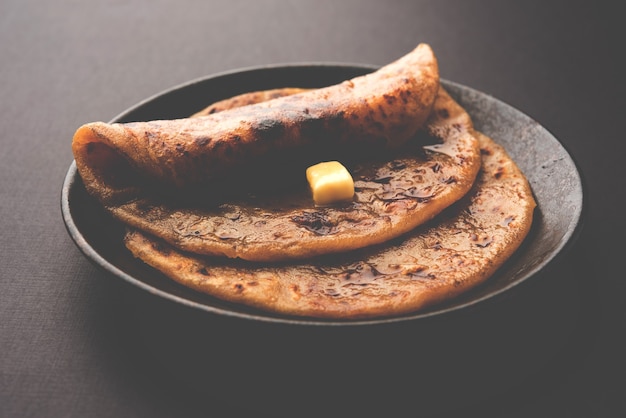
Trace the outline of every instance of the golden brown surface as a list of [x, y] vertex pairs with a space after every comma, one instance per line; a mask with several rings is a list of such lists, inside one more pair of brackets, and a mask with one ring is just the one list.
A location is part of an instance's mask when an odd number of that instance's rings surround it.
[[199, 257], [178, 251], [163, 242], [131, 229], [124, 242], [134, 255], [178, 282], [193, 289], [227, 300], [282, 314], [327, 318], [364, 318], [395, 315], [415, 311], [458, 295], [483, 282], [494, 273], [519, 246], [530, 229], [535, 202], [526, 179], [504, 150], [484, 135], [479, 135], [483, 164], [475, 185], [469, 194], [438, 217], [435, 222], [419, 227], [402, 240], [398, 239], [379, 246], [353, 252], [323, 257], [298, 264], [279, 265], [238, 262], [221, 258]]

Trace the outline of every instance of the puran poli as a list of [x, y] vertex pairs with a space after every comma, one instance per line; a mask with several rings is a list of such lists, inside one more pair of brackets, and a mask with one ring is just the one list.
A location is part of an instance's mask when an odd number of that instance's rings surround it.
[[200, 257], [179, 251], [164, 242], [130, 229], [125, 238], [126, 247], [138, 258], [183, 285], [225, 300], [281, 314], [323, 318], [366, 318], [397, 315], [418, 310], [459, 295], [485, 281], [516, 251], [531, 228], [533, 212], [536, 204], [526, 178], [503, 148], [486, 136], [479, 134], [482, 157], [482, 167], [472, 190], [461, 200], [449, 208], [431, 223], [419, 227], [406, 236], [375, 247], [322, 257], [296, 264], [251, 263], [215, 257]]
[[[355, 160], [351, 168], [355, 174], [364, 173], [355, 183], [362, 193], [370, 183], [382, 188], [370, 193], [397, 211], [397, 202], [409, 196], [418, 202], [428, 202], [434, 195], [414, 186], [418, 179], [410, 179], [403, 188], [390, 172], [416, 169], [399, 160], [407, 156], [402, 152], [420, 150], [411, 156], [410, 163], [435, 158], [457, 168], [470, 161], [476, 177], [448, 175], [437, 180], [437, 184], [454, 185], [465, 178], [470, 192], [460, 193], [439, 208], [435, 218], [420, 226], [413, 225], [398, 236], [388, 236], [380, 243], [371, 242], [364, 248], [337, 247], [330, 254], [304, 253], [285, 261], [266, 259], [248, 261], [224, 256], [224, 252], [193, 253], [176, 239], [167, 241], [157, 236], [163, 231], [185, 232], [190, 241], [196, 241], [208, 231], [217, 238], [213, 242], [237, 241], [243, 211], [249, 210], [245, 200], [220, 200], [216, 206], [195, 206], [184, 200], [159, 200], [143, 186], [157, 179], [148, 174], [129, 183], [128, 175], [135, 165], [112, 151], [108, 144], [88, 141], [105, 134], [92, 126], [83, 127], [92, 133], [76, 132], [76, 150], [90, 155], [83, 160], [89, 168], [86, 177], [107, 174], [89, 185], [102, 192], [98, 198], [110, 212], [120, 220], [136, 217], [139, 223], [130, 222], [124, 243], [134, 256], [183, 285], [219, 298], [280, 314], [324, 318], [366, 318], [397, 315], [418, 310], [458, 295], [487, 280], [516, 250], [530, 229], [535, 204], [527, 181], [502, 148], [473, 129], [469, 117], [462, 108], [452, 111], [449, 103], [457, 105], [439, 86], [419, 134], [411, 136], [389, 151], [390, 161]], [[242, 105], [248, 110], [258, 105], [254, 102], [272, 95], [268, 103], [287, 99], [273, 98], [286, 92], [254, 92], [218, 103], [193, 119], [216, 118], [234, 111], [229, 107]], [[332, 230], [333, 224], [318, 215], [304, 215], [297, 218], [305, 228], [321, 236]], [[197, 221], [220, 206], [223, 211], [212, 219], [234, 223], [235, 228], [216, 229]], [[473, 151], [464, 154], [448, 140], [455, 135], [471, 138]], [[275, 216], [285, 209], [282, 204], [264, 208]], [[431, 173], [440, 173], [443, 166], [439, 163], [430, 165]], [[181, 187], [176, 179], [168, 184], [186, 189], [184, 178]], [[291, 91], [296, 98], [309, 92]], [[161, 224], [154, 234], [149, 227]], [[143, 231], [136, 228], [147, 224]], [[156, 121], [156, 126], [167, 121]]]

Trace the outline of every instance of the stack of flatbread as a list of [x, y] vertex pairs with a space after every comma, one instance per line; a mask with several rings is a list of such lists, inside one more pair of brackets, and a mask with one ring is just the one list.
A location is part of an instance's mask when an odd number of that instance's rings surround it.
[[[321, 89], [302, 89], [295, 85], [280, 89], [247, 93], [215, 103], [187, 118], [121, 124], [89, 123], [78, 128], [72, 143], [77, 168], [88, 192], [115, 218], [127, 226], [125, 244], [134, 256], [183, 285], [228, 301], [280, 314], [324, 318], [362, 318], [383, 317], [413, 312], [454, 297], [486, 281], [516, 250], [530, 230], [535, 203], [527, 180], [502, 147], [474, 129], [470, 115], [440, 86], [437, 60], [430, 46], [421, 43], [410, 53], [372, 73]], [[328, 160], [342, 161], [354, 179], [354, 199], [320, 207], [314, 204], [304, 173], [309, 165]]]

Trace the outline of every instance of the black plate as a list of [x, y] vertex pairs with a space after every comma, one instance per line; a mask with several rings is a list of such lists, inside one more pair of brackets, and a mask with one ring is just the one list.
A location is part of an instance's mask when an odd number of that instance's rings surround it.
[[[69, 169], [62, 188], [62, 214], [69, 234], [87, 258], [113, 275], [151, 293], [206, 312], [246, 319], [297, 324], [377, 324], [418, 319], [462, 310], [508, 292], [546, 267], [574, 241], [580, 228], [583, 205], [583, 189], [581, 178], [574, 162], [559, 141], [537, 122], [514, 108], [486, 94], [443, 79], [442, 83], [449, 92], [471, 115], [476, 128], [503, 145], [529, 179], [538, 204], [532, 230], [522, 247], [486, 284], [456, 299], [420, 312], [392, 318], [353, 321], [343, 320], [323, 320], [281, 316], [225, 302], [183, 287], [134, 259], [122, 244], [122, 227], [106, 215], [86, 192], [73, 162]], [[206, 77], [166, 90], [136, 105], [114, 118], [111, 122], [125, 122], [186, 117], [214, 102], [243, 92], [288, 86], [319, 87], [332, 84], [372, 71], [375, 67], [334, 64], [302, 64], [251, 68]]]

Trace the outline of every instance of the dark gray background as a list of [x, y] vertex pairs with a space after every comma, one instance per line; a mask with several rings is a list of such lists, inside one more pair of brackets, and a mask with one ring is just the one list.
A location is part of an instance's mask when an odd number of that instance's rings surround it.
[[617, 62], [624, 52], [622, 23], [616, 8], [593, 2], [539, 1], [366, 1], [112, 0], [107, 2], [4, 0], [0, 4], [0, 213], [2, 248], [0, 255], [0, 417], [82, 417], [239, 416], [244, 409], [254, 411], [254, 405], [225, 403], [210, 394], [200, 398], [166, 376], [132, 337], [138, 332], [128, 323], [129, 305], [140, 311], [142, 298], [111, 285], [111, 280], [83, 257], [67, 234], [61, 218], [59, 201], [62, 181], [72, 159], [70, 145], [73, 132], [83, 123], [110, 119], [128, 107], [164, 89], [211, 73], [264, 64], [321, 61], [382, 65], [401, 56], [421, 42], [428, 42], [437, 54], [442, 77], [493, 95], [536, 119], [563, 143], [580, 167], [587, 189], [587, 213], [584, 232], [572, 252], [582, 268], [561, 270], [577, 283], [581, 310], [558, 351], [533, 375], [473, 405], [458, 405], [466, 415], [509, 417], [546, 416], [616, 417], [626, 415], [626, 289], [624, 269], [624, 222], [623, 69]]

